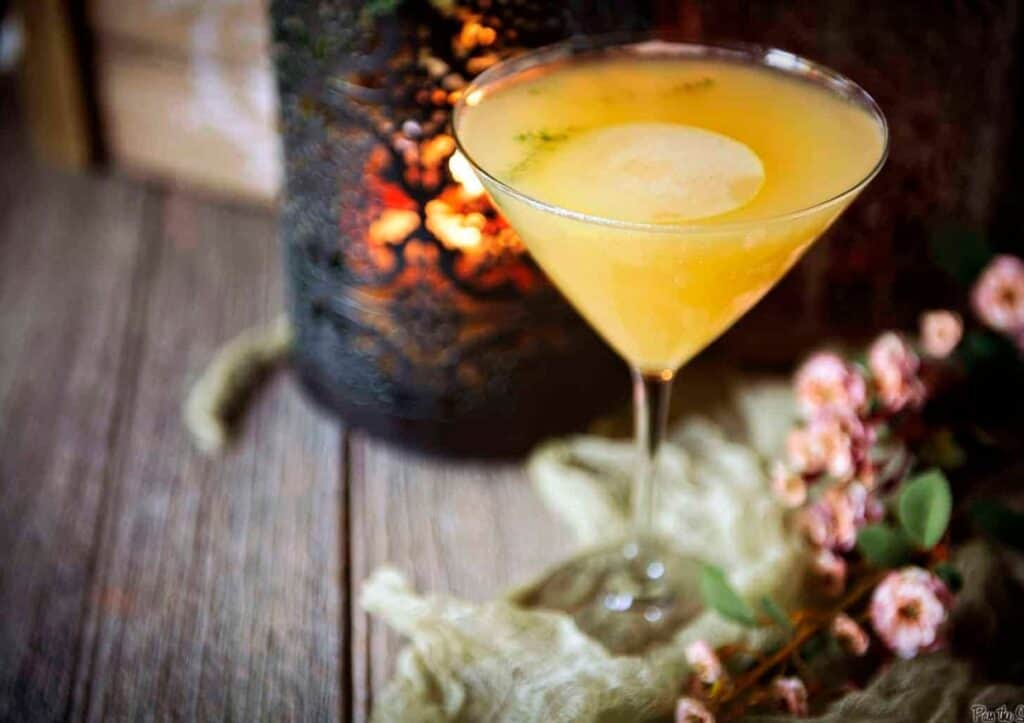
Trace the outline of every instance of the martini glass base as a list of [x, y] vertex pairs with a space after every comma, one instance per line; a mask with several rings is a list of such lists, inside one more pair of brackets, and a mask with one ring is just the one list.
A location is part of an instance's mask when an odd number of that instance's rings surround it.
[[573, 565], [557, 572], [544, 583], [545, 592], [539, 604], [570, 613], [581, 630], [604, 645], [610, 652], [621, 654], [637, 654], [657, 644], [669, 641], [675, 632], [693, 618], [702, 607], [697, 586], [699, 562], [680, 555], [656, 538], [640, 538], [599, 549], [575, 561]]

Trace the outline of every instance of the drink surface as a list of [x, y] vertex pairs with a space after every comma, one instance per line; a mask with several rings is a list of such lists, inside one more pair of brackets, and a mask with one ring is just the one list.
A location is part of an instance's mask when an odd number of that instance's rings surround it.
[[457, 121], [461, 145], [481, 168], [522, 195], [575, 214], [568, 215], [527, 201], [487, 178], [481, 179], [537, 260], [574, 305], [621, 355], [643, 371], [676, 370], [755, 304], [843, 210], [853, 196], [826, 203], [854, 187], [870, 174], [884, 151], [884, 132], [877, 118], [866, 109], [828, 89], [780, 71], [735, 61], [625, 54], [532, 68], [471, 93]]

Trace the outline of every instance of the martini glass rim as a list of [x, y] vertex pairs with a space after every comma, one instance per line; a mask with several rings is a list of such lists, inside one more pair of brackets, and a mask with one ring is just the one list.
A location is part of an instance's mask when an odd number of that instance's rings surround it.
[[[835, 70], [804, 57], [772, 46], [741, 42], [694, 43], [666, 39], [662, 33], [618, 33], [601, 35], [579, 35], [502, 60], [479, 75], [463, 90], [454, 108], [452, 120], [452, 132], [458, 149], [476, 172], [510, 196], [534, 208], [566, 218], [604, 227], [650, 233], [719, 233], [724, 231], [761, 228], [768, 224], [795, 220], [839, 204], [856, 195], [880, 172], [888, 157], [890, 142], [889, 127], [884, 114], [874, 98], [858, 84]], [[530, 195], [497, 177], [478, 162], [465, 146], [459, 132], [459, 120], [471, 98], [480, 96], [489, 85], [510, 74], [577, 56], [598, 55], [612, 51], [638, 53], [642, 57], [660, 58], [683, 57], [710, 58], [743, 62], [789, 75], [831, 91], [865, 108], [878, 124], [882, 139], [882, 149], [876, 162], [870, 170], [849, 187], [819, 202], [789, 211], [735, 221], [715, 222], [715, 216], [688, 223], [651, 223], [628, 221], [567, 209]]]

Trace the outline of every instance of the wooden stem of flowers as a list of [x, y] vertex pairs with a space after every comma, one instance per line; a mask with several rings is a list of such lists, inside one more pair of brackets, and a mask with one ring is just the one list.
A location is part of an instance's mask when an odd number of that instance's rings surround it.
[[815, 635], [823, 629], [839, 614], [856, 604], [878, 584], [887, 571], [880, 570], [871, 574], [847, 595], [833, 608], [820, 615], [816, 615], [805, 625], [800, 627], [786, 644], [773, 654], [765, 658], [750, 671], [736, 680], [734, 685], [724, 690], [717, 703], [720, 708], [735, 702], [738, 698], [759, 681], [766, 673], [787, 660]]

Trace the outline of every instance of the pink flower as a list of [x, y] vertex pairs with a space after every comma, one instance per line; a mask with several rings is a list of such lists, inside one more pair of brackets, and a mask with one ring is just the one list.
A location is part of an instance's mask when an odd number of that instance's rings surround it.
[[923, 313], [920, 319], [920, 331], [921, 345], [925, 353], [932, 357], [939, 359], [947, 357], [959, 343], [963, 334], [963, 323], [959, 315], [945, 309]]
[[865, 380], [858, 370], [835, 353], [829, 352], [819, 352], [807, 359], [795, 375], [795, 392], [799, 408], [807, 419], [825, 412], [843, 415], [855, 415], [865, 410], [867, 402], [867, 388]]
[[803, 477], [791, 471], [782, 463], [776, 463], [773, 469], [771, 482], [772, 490], [776, 497], [785, 507], [791, 508], [800, 507], [807, 499], [807, 486]]
[[918, 376], [920, 362], [917, 356], [903, 338], [893, 332], [887, 332], [879, 337], [871, 346], [868, 352], [868, 364], [874, 380], [876, 390], [883, 405], [888, 412], [897, 412], [907, 407], [915, 408], [924, 401], [925, 388]]
[[831, 631], [834, 636], [845, 649], [854, 656], [861, 656], [865, 654], [869, 646], [869, 638], [866, 632], [854, 620], [844, 613], [840, 613], [833, 619]]
[[789, 462], [796, 471], [810, 475], [826, 472], [841, 481], [854, 476], [858, 466], [864, 459], [874, 434], [855, 416], [823, 415], [812, 419], [808, 425], [790, 432], [786, 443]]
[[867, 485], [859, 481], [853, 481], [843, 488], [844, 503], [849, 506], [850, 513], [852, 516], [854, 525], [858, 529], [866, 525], [880, 521], [884, 517], [885, 511], [883, 504]]
[[786, 711], [793, 715], [800, 716], [807, 715], [808, 710], [807, 691], [803, 682], [800, 678], [793, 676], [775, 678], [772, 684], [773, 692]]
[[843, 551], [851, 550], [855, 546], [858, 531], [866, 525], [880, 520], [884, 515], [884, 508], [879, 499], [868, 490], [861, 482], [854, 481], [842, 486], [836, 486], [828, 490], [822, 499], [830, 509], [832, 519], [833, 539], [833, 547]]
[[870, 605], [870, 617], [874, 630], [886, 645], [901, 658], [913, 658], [920, 652], [926, 652], [940, 648], [944, 641], [941, 636], [941, 629], [947, 618], [952, 602], [952, 596], [942, 581], [930, 572], [918, 567], [908, 567], [888, 574], [874, 591]]
[[996, 330], [1015, 335], [1024, 330], [1024, 262], [1015, 256], [1007, 255], [999, 255], [984, 270], [973, 288], [971, 299], [974, 310], [983, 323]]
[[798, 525], [807, 539], [815, 546], [828, 549], [832, 547], [833, 539], [831, 514], [827, 506], [823, 502], [819, 501], [807, 507], [799, 512]]
[[847, 484], [834, 486], [829, 489], [815, 502], [802, 511], [800, 523], [805, 534], [813, 544], [831, 550], [848, 551], [854, 547], [859, 529], [867, 524], [878, 521], [884, 514], [884, 509], [880, 501], [860, 482], [854, 481]]
[[847, 552], [855, 546], [858, 528], [858, 509], [856, 505], [856, 501], [839, 488], [833, 487], [823, 497], [823, 502], [828, 507], [831, 519], [832, 548]]
[[857, 540], [857, 530], [851, 510], [840, 497], [831, 497], [827, 495], [803, 510], [800, 522], [806, 536], [813, 544], [826, 550], [837, 550], [846, 551], [852, 549]]
[[723, 667], [717, 655], [711, 647], [704, 640], [697, 640], [685, 647], [685, 657], [700, 682], [708, 686], [713, 685], [723, 677]]
[[[863, 487], [865, 490], [872, 491], [878, 486], [878, 477], [879, 471], [876, 466], [876, 461], [868, 461], [872, 450], [869, 448], [865, 450], [865, 460], [860, 466], [858, 470], [855, 482]], [[872, 430], [869, 445], [873, 445], [876, 438], [874, 430]]]
[[678, 700], [675, 712], [675, 723], [715, 723], [715, 718], [705, 705], [696, 699], [691, 697], [683, 697]]
[[809, 541], [816, 546], [829, 550], [847, 551], [855, 545], [857, 531], [853, 511], [844, 499], [830, 492], [803, 510], [801, 514], [800, 525]]
[[822, 548], [816, 553], [812, 561], [812, 571], [815, 577], [819, 582], [824, 593], [831, 597], [836, 597], [844, 591], [847, 577], [847, 564], [845, 560], [830, 550]]

